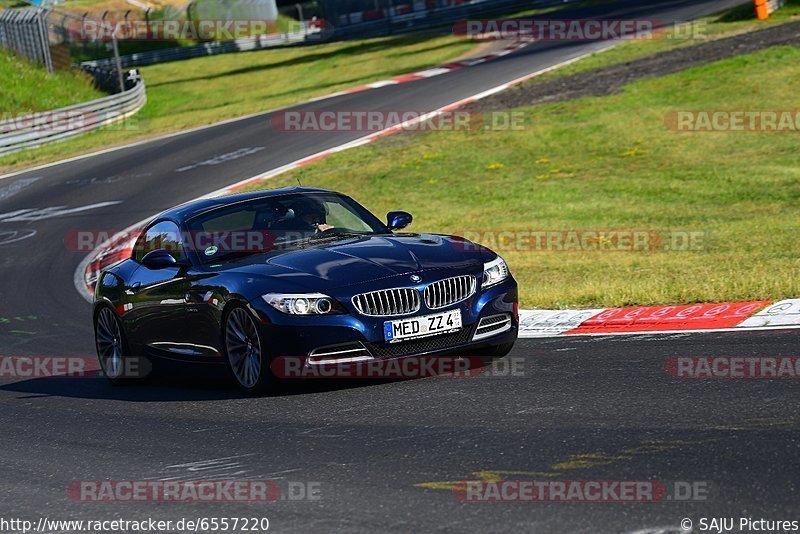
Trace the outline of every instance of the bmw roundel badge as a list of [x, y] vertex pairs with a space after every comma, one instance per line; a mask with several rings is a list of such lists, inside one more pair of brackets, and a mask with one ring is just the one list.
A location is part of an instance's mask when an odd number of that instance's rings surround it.
[[417, 283], [421, 281], [421, 277], [418, 275], [414, 274], [410, 276], [410, 280], [415, 283]]

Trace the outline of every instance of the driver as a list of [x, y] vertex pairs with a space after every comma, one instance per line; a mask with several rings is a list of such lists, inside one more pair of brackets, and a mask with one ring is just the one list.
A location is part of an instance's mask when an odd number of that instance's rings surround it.
[[334, 227], [326, 223], [326, 215], [324, 207], [315, 201], [308, 199], [303, 199], [294, 205], [293, 209], [295, 213], [295, 220], [309, 230], [313, 230], [318, 232], [322, 232], [333, 229]]

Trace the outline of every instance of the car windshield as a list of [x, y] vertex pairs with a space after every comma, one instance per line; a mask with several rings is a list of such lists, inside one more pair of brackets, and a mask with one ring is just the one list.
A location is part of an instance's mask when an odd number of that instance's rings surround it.
[[356, 235], [388, 234], [390, 230], [367, 210], [349, 197], [333, 193], [299, 193], [257, 199], [219, 208], [188, 220], [189, 239], [184, 239], [186, 247], [194, 248], [203, 262], [207, 263], [284, 248], [296, 247], [318, 240], [336, 239]]

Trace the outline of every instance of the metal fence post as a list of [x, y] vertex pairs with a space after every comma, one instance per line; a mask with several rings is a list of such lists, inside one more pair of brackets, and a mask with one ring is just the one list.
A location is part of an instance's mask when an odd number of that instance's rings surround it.
[[43, 62], [47, 70], [48, 74], [52, 74], [54, 70], [53, 68], [52, 57], [50, 53], [49, 41], [49, 37], [46, 18], [48, 11], [39, 9], [36, 14], [36, 21], [38, 28], [42, 57]]
[[112, 31], [112, 43], [117, 74], [119, 83], [120, 93], [125, 92], [125, 86], [124, 79], [122, 71], [122, 66], [119, 52], [117, 39], [115, 31]]

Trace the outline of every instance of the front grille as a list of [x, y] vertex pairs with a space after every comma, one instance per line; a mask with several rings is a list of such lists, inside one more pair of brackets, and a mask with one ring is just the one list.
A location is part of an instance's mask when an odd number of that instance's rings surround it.
[[415, 313], [420, 309], [421, 301], [419, 291], [413, 288], [395, 288], [356, 295], [352, 299], [353, 304], [360, 314], [371, 316], [396, 316], [407, 315]]
[[339, 363], [352, 362], [373, 359], [362, 343], [358, 342], [344, 344], [320, 347], [310, 352], [308, 359], [308, 364]]
[[493, 336], [511, 329], [511, 316], [508, 314], [499, 314], [481, 319], [477, 327], [473, 340], [477, 340]]
[[473, 295], [476, 290], [476, 280], [474, 276], [470, 275], [465, 275], [442, 280], [432, 283], [426, 287], [424, 294], [426, 306], [430, 309], [439, 309], [462, 301]]
[[464, 344], [469, 343], [471, 338], [472, 327], [467, 327], [455, 333], [441, 335], [415, 340], [397, 343], [376, 343], [368, 344], [368, 348], [374, 357], [383, 358], [389, 358], [421, 354], [445, 349]]

